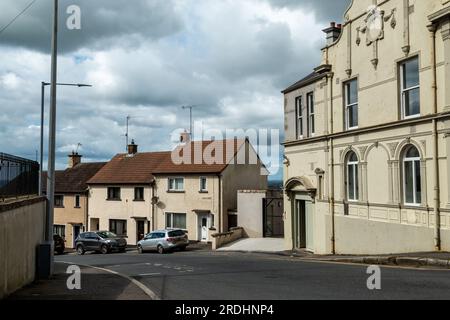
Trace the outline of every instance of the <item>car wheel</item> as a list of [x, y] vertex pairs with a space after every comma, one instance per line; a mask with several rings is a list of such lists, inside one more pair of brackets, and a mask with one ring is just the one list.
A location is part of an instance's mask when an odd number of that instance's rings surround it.
[[101, 253], [103, 254], [107, 254], [109, 251], [107, 246], [106, 245], [102, 245], [101, 248]]
[[126, 248], [123, 248], [118, 251], [121, 253], [126, 253]]
[[180, 247], [180, 249], [181, 251], [185, 251], [187, 247], [188, 246], [184, 246]]
[[82, 245], [78, 245], [77, 248], [77, 253], [80, 255], [84, 255], [85, 253], [85, 251]]
[[144, 252], [144, 251], [141, 245], [139, 245], [137, 249], [138, 249], [138, 253], [141, 254], [145, 253]]
[[57, 252], [58, 255], [63, 255], [64, 253], [64, 249], [58, 249]]
[[164, 248], [160, 245], [158, 245], [157, 250], [159, 254], [164, 254], [165, 252]]

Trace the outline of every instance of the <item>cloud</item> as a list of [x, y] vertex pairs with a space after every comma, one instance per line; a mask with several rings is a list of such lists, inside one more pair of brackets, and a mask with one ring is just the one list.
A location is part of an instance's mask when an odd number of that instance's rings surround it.
[[[129, 138], [134, 138], [142, 151], [167, 150], [171, 144], [171, 135], [174, 130], [189, 127], [189, 112], [181, 109], [181, 105], [198, 105], [194, 110], [194, 119], [203, 123], [205, 129], [278, 129], [283, 137], [283, 98], [280, 91], [306, 74], [320, 62], [320, 48], [326, 40], [322, 32], [326, 14], [334, 15], [330, 10], [322, 10], [326, 2], [338, 12], [337, 0], [277, 2], [266, 0], [136, 0], [132, 2], [119, 0], [72, 0], [82, 8], [82, 31], [66, 31], [63, 18], [58, 65], [58, 82], [92, 83], [93, 88], [58, 87], [57, 138], [57, 168], [65, 168], [67, 155], [80, 142], [85, 160], [101, 161], [109, 159], [116, 153], [125, 151], [126, 116], [130, 116]], [[34, 159], [39, 146], [40, 118], [40, 83], [50, 79], [50, 1], [39, 1], [0, 37], [2, 59], [0, 73], [0, 151]], [[7, 21], [23, 8], [28, 1], [7, 0], [0, 13], [0, 21]], [[48, 87], [45, 94], [47, 109], [49, 92]]]

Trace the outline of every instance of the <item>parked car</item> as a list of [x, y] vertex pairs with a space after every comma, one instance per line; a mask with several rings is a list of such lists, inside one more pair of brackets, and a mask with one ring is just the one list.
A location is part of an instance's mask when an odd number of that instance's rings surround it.
[[105, 254], [112, 252], [112, 251], [125, 252], [126, 250], [127, 243], [125, 239], [111, 232], [107, 231], [98, 231], [94, 232], [86, 232], [79, 235], [75, 241], [75, 246], [78, 254], [83, 255], [89, 251], [99, 252]]
[[53, 237], [54, 243], [54, 250], [57, 254], [61, 255], [64, 254], [65, 250], [65, 242], [64, 238], [57, 234], [56, 233]]
[[166, 253], [164, 252], [172, 251], [176, 249], [185, 250], [189, 244], [189, 240], [187, 235], [184, 230], [178, 229], [168, 229], [164, 230], [156, 231], [150, 233], [142, 240], [138, 242], [138, 252], [143, 253], [147, 251], [156, 251], [161, 254]]

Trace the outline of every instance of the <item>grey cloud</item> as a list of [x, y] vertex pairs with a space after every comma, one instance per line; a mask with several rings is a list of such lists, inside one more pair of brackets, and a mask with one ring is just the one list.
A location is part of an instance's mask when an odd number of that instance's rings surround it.
[[[182, 27], [182, 22], [175, 9], [175, 0], [167, 0], [163, 1], [155, 0], [71, 0], [70, 5], [78, 5], [81, 9], [82, 21], [81, 30], [67, 30], [66, 21], [69, 16], [66, 12], [68, 5], [60, 0], [60, 18], [59, 51], [63, 53], [75, 51], [81, 48], [87, 48], [101, 50], [117, 45], [130, 47], [137, 46], [145, 39], [158, 39], [178, 32]], [[37, 1], [28, 11], [0, 36], [2, 45], [18, 46], [29, 48], [43, 52], [50, 52], [52, 18], [52, 1]], [[7, 0], [2, 6], [0, 13], [0, 20], [3, 25], [23, 9], [28, 1]]]
[[344, 14], [345, 10], [350, 6], [351, 0], [290, 0], [268, 0], [273, 6], [280, 7], [286, 7], [290, 8], [295, 7], [301, 7], [305, 8], [309, 10], [313, 10], [318, 20], [326, 22], [333, 20], [334, 21], [342, 21]]

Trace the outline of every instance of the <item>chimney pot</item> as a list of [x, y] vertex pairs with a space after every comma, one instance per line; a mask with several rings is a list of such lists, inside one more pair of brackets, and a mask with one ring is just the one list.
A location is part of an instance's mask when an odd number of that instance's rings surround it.
[[185, 132], [181, 133], [180, 138], [180, 143], [185, 144], [189, 143], [191, 141], [191, 137], [190, 133], [186, 132], [188, 131], [183, 131]]
[[81, 161], [82, 155], [79, 155], [78, 152], [74, 152], [74, 151], [67, 157], [69, 157], [68, 166], [69, 169], [73, 168], [79, 164], [81, 163]]
[[137, 154], [138, 152], [138, 145], [136, 145], [134, 139], [130, 142], [132, 143], [128, 145], [128, 155], [132, 156], [133, 155]]

